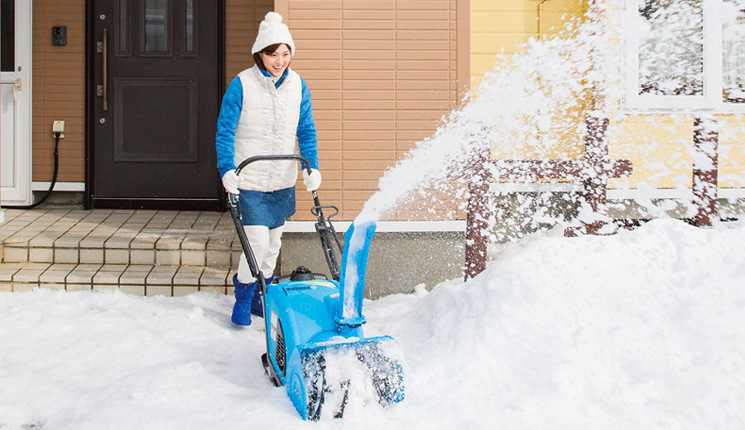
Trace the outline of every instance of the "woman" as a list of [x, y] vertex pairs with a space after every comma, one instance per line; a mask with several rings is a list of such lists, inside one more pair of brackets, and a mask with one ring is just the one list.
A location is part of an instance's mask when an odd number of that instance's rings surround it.
[[[310, 192], [319, 188], [322, 176], [318, 170], [317, 142], [309, 89], [304, 80], [288, 67], [296, 49], [289, 30], [278, 13], [269, 12], [261, 23], [257, 37], [252, 49], [255, 65], [239, 74], [230, 84], [224, 96], [218, 120], [216, 140], [218, 167], [224, 188], [230, 193], [239, 194], [244, 229], [262, 272], [270, 284], [281, 245], [281, 237], [285, 221], [295, 212], [295, 183], [297, 179], [297, 163], [293, 161], [264, 161], [252, 163], [236, 175], [235, 169], [240, 162], [252, 156], [294, 154], [296, 137], [300, 154], [308, 160], [312, 169], [310, 174], [303, 168], [303, 183]], [[260, 293], [256, 288], [256, 280], [251, 274], [245, 255], [241, 255], [238, 271], [233, 278], [236, 302], [233, 309], [231, 320], [235, 325], [246, 326], [251, 325], [251, 313], [263, 317]]]

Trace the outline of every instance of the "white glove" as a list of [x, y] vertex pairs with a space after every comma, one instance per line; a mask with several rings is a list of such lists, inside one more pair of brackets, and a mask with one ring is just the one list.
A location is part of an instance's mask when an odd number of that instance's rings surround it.
[[222, 182], [225, 189], [228, 193], [234, 194], [238, 194], [239, 178], [237, 174], [236, 174], [234, 170], [230, 170], [226, 172], [222, 178]]
[[316, 191], [320, 186], [322, 181], [322, 177], [320, 172], [316, 169], [311, 169], [310, 173], [305, 169], [302, 170], [303, 177], [303, 181], [308, 191]]

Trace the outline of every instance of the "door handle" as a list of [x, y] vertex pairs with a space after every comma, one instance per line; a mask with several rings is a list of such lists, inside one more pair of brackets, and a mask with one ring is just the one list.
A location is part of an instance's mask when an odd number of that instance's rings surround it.
[[13, 99], [14, 103], [17, 102], [17, 92], [22, 90], [22, 82], [21, 78], [19, 78], [14, 81], [12, 89], [13, 91]]
[[103, 80], [102, 85], [97, 85], [97, 95], [103, 98], [102, 106], [103, 112], [108, 110], [108, 88], [107, 80], [108, 82], [107, 74], [108, 70], [107, 63], [107, 55], [108, 45], [107, 41], [108, 37], [107, 32], [107, 28], [103, 28], [102, 41], [97, 43], [97, 52], [102, 54], [102, 78]]

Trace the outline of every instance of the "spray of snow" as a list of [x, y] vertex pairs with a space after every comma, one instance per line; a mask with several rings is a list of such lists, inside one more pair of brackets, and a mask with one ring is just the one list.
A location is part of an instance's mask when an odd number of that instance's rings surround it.
[[600, 79], [597, 64], [603, 63], [600, 52], [605, 52], [597, 25], [590, 18], [581, 26], [571, 25], [559, 36], [540, 40], [532, 39], [515, 55], [499, 55], [493, 69], [486, 74], [478, 88], [464, 99], [462, 106], [448, 115], [433, 136], [421, 141], [379, 180], [379, 190], [366, 203], [358, 219], [380, 219], [389, 210], [409, 196], [420, 199], [436, 199], [442, 194], [459, 204], [454, 210], [463, 209], [468, 181], [472, 179], [471, 167], [479, 153], [489, 142], [494, 142], [493, 152], [501, 158], [555, 158], [562, 137], [577, 136], [579, 146], [584, 130], [584, 118], [588, 112], [587, 97]]
[[[497, 57], [495, 66], [485, 77], [474, 94], [469, 94], [463, 102], [462, 107], [450, 113], [433, 136], [421, 141], [379, 180], [379, 189], [366, 203], [355, 221], [355, 235], [364, 235], [363, 225], [377, 221], [385, 216], [386, 212], [405, 200], [417, 200], [421, 208], [439, 204], [435, 201], [444, 196], [453, 203], [444, 205], [451, 211], [445, 217], [453, 219], [458, 211], [464, 211], [467, 200], [468, 182], [473, 179], [473, 166], [480, 151], [490, 142], [496, 142], [502, 158], [516, 158], [549, 156], [556, 152], [556, 147], [562, 136], [572, 135], [581, 136], [584, 125], [584, 100], [599, 78], [592, 66], [604, 60], [596, 57], [603, 47], [595, 46], [603, 39], [596, 36], [600, 32], [591, 18], [582, 26], [569, 26], [561, 36], [543, 40], [531, 40], [520, 53], [512, 56], [501, 55]], [[356, 276], [345, 277], [345, 302], [353, 297], [354, 289], [358, 288]], [[363, 241], [352, 238], [353, 244], [349, 249], [350, 256], [355, 254]], [[521, 222], [533, 223], [541, 217], [526, 216]], [[503, 231], [516, 231], [513, 225], [502, 225]], [[347, 276], [356, 273], [356, 266], [347, 268]]]
[[[594, 2], [584, 18], [570, 23], [554, 36], [531, 39], [514, 54], [497, 56], [495, 64], [472, 93], [467, 95], [460, 107], [449, 114], [432, 136], [421, 141], [379, 180], [379, 190], [366, 202], [358, 220], [379, 220], [400, 206], [415, 203], [408, 212], [440, 210], [433, 216], [448, 220], [461, 217], [467, 206], [469, 180], [478, 183], [473, 167], [479, 163], [482, 151], [489, 151], [492, 159], [569, 159], [583, 157], [587, 115], [610, 116], [611, 125], [624, 123], [629, 113], [608, 105], [624, 99], [627, 93], [620, 59], [625, 57], [623, 37], [613, 32], [638, 33], [640, 44], [642, 93], [686, 94], [698, 91], [696, 82], [701, 80], [701, 69], [684, 62], [675, 63], [675, 58], [695, 56], [687, 51], [673, 50], [685, 40], [686, 49], [700, 48], [701, 34], [689, 1], [684, 9], [660, 4], [656, 12], [646, 17], [644, 9], [624, 27], [614, 28], [620, 7], [614, 2]], [[607, 134], [613, 158], [614, 147], [622, 151], [632, 146], [637, 165], [646, 181], [633, 184], [635, 201], [608, 201], [608, 210], [623, 214], [633, 210], [640, 218], [691, 217], [696, 210], [691, 198], [661, 201], [657, 192], [660, 187], [680, 190], [679, 196], [691, 195], [691, 160], [701, 161], [693, 149], [691, 134], [679, 132], [691, 128], [692, 114], [641, 117], [645, 128], [655, 127], [660, 133], [641, 134], [638, 127], [615, 127]], [[515, 239], [526, 232], [541, 230], [575, 219], [590, 223], [595, 216], [580, 193], [572, 192], [561, 193], [516, 192], [519, 183], [538, 183], [541, 178], [523, 177], [512, 181], [501, 181], [500, 192], [489, 195], [490, 218], [486, 220], [492, 241], [501, 243]], [[720, 170], [720, 181], [743, 181], [742, 176]], [[720, 134], [724, 137], [733, 133], [726, 121], [721, 121]], [[662, 159], [659, 153], [670, 153], [670, 147], [681, 148], [672, 155]], [[511, 210], [508, 216], [499, 216], [506, 201]], [[493, 177], [499, 178], [502, 174], [497, 167], [489, 166]], [[663, 69], [668, 66], [668, 74], [679, 78], [663, 79]], [[720, 145], [723, 157], [730, 149]], [[624, 187], [623, 183], [615, 182], [613, 186]], [[690, 33], [690, 40], [680, 35]]]
[[[379, 189], [365, 204], [355, 223], [376, 222], [403, 205], [416, 206], [411, 211], [440, 211], [432, 215], [445, 219], [461, 218], [467, 207], [469, 182], [479, 183], [480, 179], [474, 173], [484, 150], [495, 159], [565, 159], [583, 157], [587, 115], [607, 116], [608, 109], [604, 102], [623, 99], [625, 92], [618, 62], [624, 56], [623, 43], [611, 43], [615, 37], [608, 28], [608, 17], [616, 5], [594, 2], [583, 19], [571, 22], [554, 36], [531, 39], [515, 53], [498, 55], [493, 68], [487, 72], [476, 89], [465, 97], [460, 108], [450, 112], [433, 135], [419, 142], [379, 180]], [[625, 131], [616, 128], [609, 137], [611, 149], [616, 142], [635, 142], [635, 150], [651, 184], [636, 183], [636, 201], [609, 201], [608, 210], [623, 213], [633, 210], [642, 218], [658, 218], [671, 216], [691, 216], [696, 212], [691, 199], [661, 201], [653, 197], [658, 188], [656, 184], [665, 178], [685, 195], [690, 193], [691, 157], [697, 157], [692, 149], [690, 134], [678, 141], [662, 141], [655, 135], [639, 135], [636, 129]], [[530, 232], [544, 230], [575, 220], [590, 223], [604, 216], [593, 211], [580, 193], [510, 192], [521, 183], [538, 183], [541, 178], [521, 177], [514, 182], [502, 181], [500, 193], [489, 193], [487, 228], [491, 244], [513, 241]], [[677, 30], [695, 28], [687, 9], [666, 8], [654, 20], [665, 25], [652, 26], [642, 17], [629, 23], [629, 31], [638, 32], [644, 41], [642, 71], [644, 82], [651, 82], [672, 58], [666, 47], [679, 38]], [[666, 121], [651, 125], [663, 131], [674, 133], [684, 125], [690, 127], [691, 115], [669, 115]], [[675, 85], [686, 85], [698, 78], [701, 70], [682, 64], [672, 71], [682, 78]], [[660, 145], [672, 145], [689, 150], [657, 162]], [[624, 120], [624, 113], [618, 112], [610, 124]], [[489, 165], [493, 177], [501, 178], [499, 169]], [[674, 84], [672, 80], [661, 85], [666, 88]], [[350, 281], [344, 288], [354, 288], [349, 277]]]

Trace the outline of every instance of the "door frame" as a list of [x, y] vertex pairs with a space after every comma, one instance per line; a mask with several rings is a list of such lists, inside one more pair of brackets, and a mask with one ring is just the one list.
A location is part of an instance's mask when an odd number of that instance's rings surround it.
[[[92, 209], [92, 200], [95, 187], [93, 180], [95, 167], [94, 162], [94, 133], [95, 127], [96, 82], [92, 77], [95, 71], [96, 42], [95, 37], [95, 1], [110, 1], [112, 0], [86, 0], [86, 28], [85, 53], [86, 57], [85, 64], [85, 107], [85, 190], [83, 198], [83, 204], [86, 209]], [[218, 108], [225, 89], [225, 75], [226, 71], [225, 54], [226, 32], [225, 28], [226, 18], [226, 0], [216, 0], [219, 18], [218, 25], [218, 66], [216, 71], [218, 75]], [[197, 202], [186, 205], [185, 210], [203, 210], [202, 204]], [[225, 199], [218, 197], [219, 205], [218, 211], [224, 211], [226, 207]], [[164, 203], [163, 208], [159, 207], [155, 209], [171, 209], [168, 203]], [[220, 185], [218, 192], [223, 193]]]
[[20, 80], [21, 89], [16, 92], [15, 111], [15, 122], [12, 126], [14, 134], [14, 188], [2, 188], [0, 197], [3, 205], [26, 205], [31, 204], [33, 199], [32, 186], [32, 132], [32, 53], [33, 47], [32, 36], [33, 32], [32, 23], [32, 1], [15, 1], [15, 70], [11, 72], [1, 72], [2, 85], [11, 85]]

